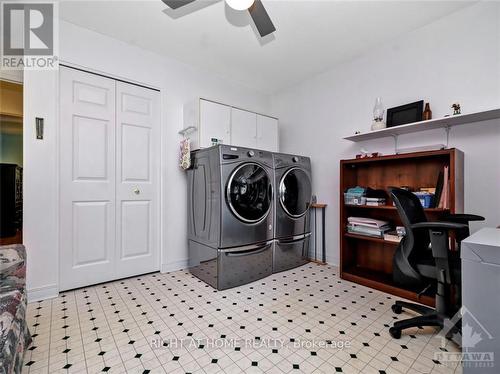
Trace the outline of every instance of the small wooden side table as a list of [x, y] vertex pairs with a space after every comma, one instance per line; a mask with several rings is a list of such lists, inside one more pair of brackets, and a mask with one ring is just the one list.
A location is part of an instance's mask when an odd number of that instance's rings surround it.
[[[313, 211], [314, 217], [314, 235], [315, 241], [314, 256], [315, 254], [314, 261], [319, 262], [326, 264], [326, 247], [325, 226], [325, 222], [326, 210], [327, 204], [319, 203], [315, 203], [310, 206]], [[321, 227], [321, 231], [322, 235], [321, 236], [322, 240], [321, 257], [321, 261], [318, 261], [317, 256], [317, 240], [318, 228], [317, 222], [318, 210], [321, 210], [321, 220], [322, 218]]]

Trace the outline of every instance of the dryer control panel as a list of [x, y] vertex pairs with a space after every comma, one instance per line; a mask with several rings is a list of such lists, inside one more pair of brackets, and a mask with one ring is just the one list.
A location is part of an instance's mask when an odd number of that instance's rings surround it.
[[241, 147], [225, 145], [220, 145], [221, 164], [224, 164], [236, 162], [241, 162], [247, 160], [257, 161], [262, 163], [272, 168], [272, 152], [266, 151]]
[[274, 166], [276, 169], [280, 168], [284, 168], [292, 166], [302, 167], [306, 168], [310, 168], [310, 158], [308, 157], [295, 155], [281, 154], [274, 154]]

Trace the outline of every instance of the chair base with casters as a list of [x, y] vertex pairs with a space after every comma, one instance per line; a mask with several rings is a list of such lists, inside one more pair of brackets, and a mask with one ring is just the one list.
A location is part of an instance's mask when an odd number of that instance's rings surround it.
[[398, 339], [401, 337], [402, 330], [415, 327], [428, 326], [435, 326], [441, 328], [444, 326], [444, 321], [446, 317], [436, 312], [436, 310], [430, 307], [403, 301], [396, 301], [391, 308], [395, 314], [400, 314], [403, 312], [403, 308], [416, 312], [421, 315], [412, 318], [395, 322], [393, 326], [389, 328], [389, 333], [393, 338]]
[[[449, 317], [440, 314], [433, 308], [417, 304], [405, 302], [406, 301], [396, 301], [391, 308], [395, 314], [400, 314], [403, 312], [403, 308], [416, 312], [421, 315], [419, 316], [395, 322], [393, 326], [389, 328], [389, 332], [392, 338], [397, 339], [401, 338], [402, 330], [415, 327], [430, 326], [437, 327], [441, 329], [445, 326], [445, 320]], [[446, 337], [451, 339], [454, 333], [461, 332], [461, 319], [456, 322], [456, 324], [449, 331], [446, 336]]]
[[[400, 243], [394, 255], [393, 266], [393, 276], [395, 283], [411, 288], [425, 288], [426, 292], [432, 285], [435, 295], [435, 308], [398, 300], [392, 307], [392, 311], [397, 314], [401, 314], [404, 308], [419, 313], [419, 316], [395, 322], [389, 330], [390, 335], [396, 339], [400, 338], [403, 330], [410, 328], [429, 326], [443, 328], [446, 321], [458, 312], [460, 305], [461, 265], [459, 251], [449, 251], [449, 232], [453, 232], [459, 248], [461, 240], [470, 235], [468, 222], [484, 220], [483, 217], [463, 214], [446, 216], [447, 222], [428, 222], [423, 208], [417, 197], [411, 192], [397, 188], [391, 188], [390, 192], [406, 231], [406, 235]], [[460, 320], [447, 333], [448, 337], [461, 329]]]

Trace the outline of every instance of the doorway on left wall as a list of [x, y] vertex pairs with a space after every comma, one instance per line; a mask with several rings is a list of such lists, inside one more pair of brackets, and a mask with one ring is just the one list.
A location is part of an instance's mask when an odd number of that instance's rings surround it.
[[22, 235], [23, 199], [22, 195], [23, 157], [23, 85], [18, 83], [2, 80], [0, 80], [0, 245], [13, 244], [22, 243]]

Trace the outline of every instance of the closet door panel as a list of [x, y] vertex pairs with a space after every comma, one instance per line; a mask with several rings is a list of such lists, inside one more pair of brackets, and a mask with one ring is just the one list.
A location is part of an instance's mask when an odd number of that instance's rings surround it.
[[113, 80], [67, 68], [61, 67], [60, 78], [60, 188], [60, 289], [65, 290], [114, 279], [115, 243], [115, 84]]
[[160, 143], [160, 96], [159, 92], [125, 83], [117, 82], [116, 92], [117, 102], [116, 115], [117, 129], [116, 175], [117, 211], [117, 228], [116, 269], [118, 278], [159, 270], [159, 235], [160, 177], [159, 173]]
[[151, 215], [150, 201], [123, 201], [121, 205], [121, 216], [122, 220], [121, 225], [121, 248], [120, 259], [128, 259], [135, 258], [139, 256], [146, 256], [151, 252], [150, 243]]
[[122, 133], [122, 140], [121, 148], [122, 152], [121, 156], [122, 168], [121, 174], [122, 178], [122, 182], [132, 182], [136, 181], [145, 182], [151, 182], [151, 159], [153, 151], [151, 148], [151, 135], [152, 129], [147, 127], [138, 126], [127, 124], [123, 124], [121, 129]]

